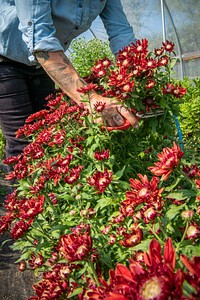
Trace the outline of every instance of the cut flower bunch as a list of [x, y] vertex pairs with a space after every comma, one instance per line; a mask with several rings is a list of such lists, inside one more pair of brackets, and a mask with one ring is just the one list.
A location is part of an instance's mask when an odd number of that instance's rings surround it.
[[169, 112], [176, 113], [178, 109], [178, 102], [174, 100], [181, 97], [186, 93], [186, 89], [179, 84], [173, 82], [171, 78], [172, 69], [177, 60], [173, 57], [171, 57], [171, 53], [174, 53], [174, 44], [167, 40], [160, 48], [154, 49], [154, 52], [148, 52], [148, 41], [144, 38], [142, 41], [137, 40], [135, 44], [129, 45], [119, 52], [115, 62], [108, 58], [100, 59], [97, 62], [91, 69], [92, 73], [85, 78], [88, 82], [92, 81], [97, 83], [97, 85], [92, 85], [92, 88], [97, 90], [104, 96], [114, 97], [123, 103], [135, 113], [138, 112], [139, 114], [147, 113], [156, 109], [161, 108], [166, 109], [165, 112]]
[[[77, 105], [59, 90], [47, 98], [47, 108], [28, 117], [24, 126], [18, 130], [17, 135], [30, 139], [21, 156], [6, 158], [5, 163], [14, 167], [12, 171], [5, 177], [9, 180], [17, 180], [16, 189], [6, 197], [4, 206], [6, 211], [0, 220], [0, 233], [8, 231], [15, 241], [12, 248], [21, 251], [21, 256], [18, 262], [20, 272], [31, 268], [39, 279], [33, 286], [35, 295], [29, 300], [96, 299], [116, 299], [120, 300], [133, 299], [141, 300], [182, 299], [198, 299], [200, 295], [200, 224], [199, 220], [200, 208], [200, 169], [198, 164], [188, 161], [183, 149], [179, 146], [176, 137], [172, 140], [163, 137], [167, 128], [173, 131], [173, 114], [176, 101], [187, 91], [179, 85], [171, 82], [169, 75], [163, 68], [169, 69], [168, 63], [159, 66], [147, 51], [147, 40], [131, 45], [119, 53], [115, 66], [111, 64], [107, 70], [105, 78], [97, 76], [98, 85], [89, 83], [82, 91], [86, 95], [94, 88], [104, 94], [117, 97], [121, 90], [119, 99], [123, 99], [123, 103], [133, 110], [147, 112], [159, 106], [164, 110], [164, 115], [151, 120], [141, 120], [138, 129], [129, 128], [125, 131], [114, 131], [102, 130], [101, 125], [93, 123], [94, 119], [106, 103], [97, 103], [95, 114], [90, 114], [84, 108]], [[129, 68], [130, 73], [123, 76], [123, 85], [116, 82], [120, 64], [124, 64], [121, 58], [129, 50], [130, 62], [122, 69]], [[160, 57], [157, 61], [163, 58], [162, 53], [167, 50], [173, 51], [173, 44], [168, 42], [161, 49]], [[154, 88], [143, 87], [150, 80], [155, 81]], [[155, 132], [154, 123], [162, 134], [159, 140]], [[131, 90], [125, 92], [124, 87], [130, 81]], [[132, 69], [133, 60], [139, 72], [134, 73]], [[153, 102], [143, 102], [149, 96]], [[169, 62], [171, 58], [164, 53], [164, 57]], [[152, 62], [152, 69], [145, 61]], [[141, 155], [135, 155], [139, 147]], [[169, 122], [164, 128], [164, 120]], [[104, 65], [105, 59], [98, 63]], [[99, 69], [95, 64], [93, 71]]]

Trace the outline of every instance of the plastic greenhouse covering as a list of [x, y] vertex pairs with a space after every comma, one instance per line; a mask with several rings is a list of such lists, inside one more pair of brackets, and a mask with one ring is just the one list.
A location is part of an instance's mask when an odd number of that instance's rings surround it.
[[[179, 80], [185, 77], [195, 78], [200, 76], [200, 20], [200, 0], [121, 0], [125, 12], [129, 21], [133, 28], [136, 38], [139, 39], [146, 38], [149, 42], [149, 49], [152, 50], [162, 44], [162, 41], [168, 40], [174, 42], [176, 46], [175, 50], [177, 58], [178, 58], [176, 66], [176, 75]], [[97, 18], [93, 23], [90, 29], [82, 35], [86, 39], [99, 38], [97, 39], [107, 40], [107, 36], [100, 18]]]

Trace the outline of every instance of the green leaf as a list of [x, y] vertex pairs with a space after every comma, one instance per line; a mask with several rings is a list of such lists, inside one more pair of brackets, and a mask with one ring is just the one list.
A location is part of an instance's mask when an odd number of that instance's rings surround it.
[[99, 208], [103, 208], [112, 204], [113, 203], [113, 199], [111, 198], [101, 198], [98, 202], [96, 206], [95, 205], [95, 210], [98, 210]]
[[115, 172], [114, 179], [118, 179], [122, 177], [124, 173], [124, 171], [126, 167], [125, 165], [123, 168], [116, 173]]
[[196, 192], [195, 192], [191, 190], [190, 190], [182, 189], [184, 190], [180, 190], [177, 192], [172, 193], [168, 194], [167, 198], [172, 198], [178, 200], [183, 200], [188, 199], [192, 197], [196, 197]]
[[166, 217], [170, 220], [172, 220], [179, 212], [181, 210], [184, 208], [185, 204], [179, 205], [178, 206], [173, 204], [169, 207], [171, 208], [166, 212]]
[[176, 178], [175, 182], [171, 185], [165, 188], [165, 191], [169, 192], [175, 188], [179, 183], [181, 181], [181, 177], [177, 177], [179, 178]]
[[151, 239], [146, 239], [142, 241], [137, 245], [131, 248], [132, 250], [137, 251], [141, 251], [139, 250], [143, 251], [147, 251], [150, 243], [151, 241]]
[[80, 294], [81, 293], [82, 293], [83, 288], [80, 287], [72, 290], [74, 291], [71, 293], [69, 293], [71, 294], [67, 296], [67, 299], [74, 297]]

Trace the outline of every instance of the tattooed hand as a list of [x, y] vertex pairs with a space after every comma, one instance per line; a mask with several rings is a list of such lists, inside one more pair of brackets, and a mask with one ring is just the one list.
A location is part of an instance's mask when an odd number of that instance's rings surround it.
[[125, 120], [128, 120], [130, 124], [134, 127], [138, 127], [138, 121], [132, 113], [125, 107], [121, 104], [119, 104], [116, 100], [108, 98], [102, 97], [103, 96], [93, 94], [91, 97], [90, 101], [92, 106], [95, 106], [96, 103], [106, 103], [105, 107], [102, 112], [103, 121], [101, 118], [94, 120], [98, 123], [102, 122], [102, 121], [106, 122], [107, 126], [109, 126], [114, 127], [123, 125], [125, 122]]

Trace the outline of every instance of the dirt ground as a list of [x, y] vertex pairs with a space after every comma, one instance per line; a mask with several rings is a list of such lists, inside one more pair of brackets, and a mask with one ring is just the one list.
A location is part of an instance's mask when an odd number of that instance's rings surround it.
[[[34, 295], [32, 285], [34, 282], [34, 276], [33, 272], [29, 271], [20, 272], [18, 269], [18, 265], [14, 262], [19, 258], [19, 252], [10, 250], [10, 245], [12, 245], [12, 241], [8, 235], [3, 235], [5, 236], [0, 237], [0, 300], [26, 300], [32, 295]], [[7, 181], [4, 180], [4, 177], [6, 170], [5, 166], [0, 162], [0, 215], [2, 215], [4, 211], [2, 204], [5, 198], [5, 195], [10, 193], [11, 189]]]

